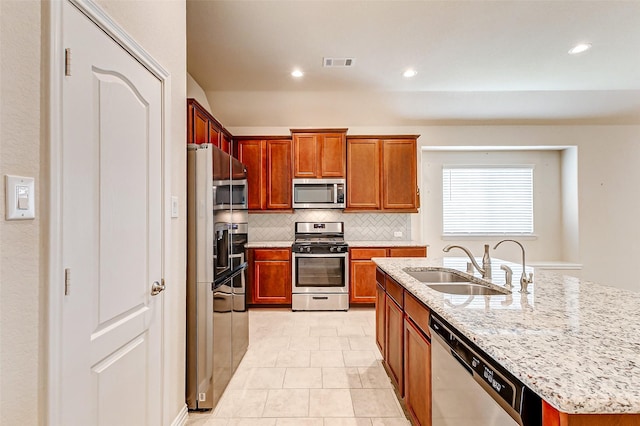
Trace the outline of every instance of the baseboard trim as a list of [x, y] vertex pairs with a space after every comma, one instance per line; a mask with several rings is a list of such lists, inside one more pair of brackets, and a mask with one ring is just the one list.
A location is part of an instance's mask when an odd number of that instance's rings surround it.
[[187, 420], [188, 420], [188, 409], [186, 403], [181, 410], [171, 424], [171, 426], [183, 426], [185, 425]]

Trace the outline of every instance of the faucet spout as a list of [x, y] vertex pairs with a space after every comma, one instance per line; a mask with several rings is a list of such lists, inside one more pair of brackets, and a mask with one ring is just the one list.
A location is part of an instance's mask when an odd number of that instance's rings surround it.
[[508, 241], [515, 243], [520, 246], [522, 253], [522, 272], [520, 280], [521, 288], [521, 293], [527, 293], [527, 287], [533, 280], [533, 274], [531, 274], [527, 277], [525, 270], [526, 269], [525, 262], [525, 250], [522, 244], [516, 240], [510, 239], [500, 240], [494, 247], [494, 251], [501, 244]]
[[485, 245], [485, 252], [483, 258], [483, 265], [482, 267], [478, 264], [473, 255], [467, 248], [459, 245], [448, 245], [442, 249], [445, 252], [449, 252], [452, 248], [456, 248], [460, 249], [465, 252], [471, 261], [473, 265], [481, 274], [483, 278], [491, 278], [491, 266], [490, 259], [488, 253], [489, 245]]

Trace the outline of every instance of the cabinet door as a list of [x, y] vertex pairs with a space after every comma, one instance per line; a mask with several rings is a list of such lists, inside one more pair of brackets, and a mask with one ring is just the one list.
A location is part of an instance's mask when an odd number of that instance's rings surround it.
[[380, 144], [378, 139], [354, 139], [347, 142], [347, 209], [379, 210], [381, 206], [380, 179]]
[[409, 318], [405, 318], [404, 325], [404, 400], [412, 421], [413, 425], [431, 425], [432, 411], [431, 366], [431, 348], [429, 339], [422, 332]]
[[376, 300], [376, 286], [375, 282], [376, 266], [371, 260], [351, 260], [350, 283], [350, 302], [355, 304], [360, 303], [374, 304]]
[[193, 126], [194, 124], [194, 143], [198, 144], [209, 143], [209, 137], [208, 133], [209, 129], [209, 120], [206, 114], [198, 108], [194, 106]]
[[[287, 250], [255, 250], [254, 255], [252, 301], [256, 304], [291, 304], [292, 293], [291, 280], [291, 273], [290, 252]], [[262, 260], [267, 258], [271, 258], [275, 260]]]
[[389, 249], [389, 257], [426, 257], [427, 253], [426, 247], [393, 247]]
[[231, 138], [229, 135], [224, 132], [222, 132], [219, 142], [219, 148], [225, 152], [227, 153], [231, 153]]
[[319, 148], [317, 135], [313, 134], [294, 134], [293, 137], [294, 163], [294, 177], [299, 178], [312, 178], [321, 177], [318, 168], [320, 150]]
[[208, 142], [217, 146], [218, 147], [220, 147], [220, 131], [213, 121], [209, 121], [209, 127]]
[[380, 285], [376, 285], [376, 303], [375, 307], [376, 317], [376, 343], [380, 351], [384, 358], [386, 358], [385, 351], [385, 330], [386, 294], [384, 288]]
[[291, 166], [291, 140], [268, 140], [266, 143], [267, 159], [266, 172], [267, 183], [266, 190], [266, 209], [291, 209], [292, 205], [292, 189]]
[[319, 140], [321, 144], [319, 157], [320, 163], [320, 177], [327, 178], [345, 178], [346, 156], [346, 140], [344, 134], [339, 133], [337, 134], [327, 134], [320, 136]]
[[392, 379], [401, 396], [404, 397], [403, 351], [404, 347], [403, 342], [404, 338], [403, 309], [396, 304], [392, 298], [387, 295], [385, 303], [385, 360]]
[[383, 196], [382, 205], [383, 209], [396, 209], [417, 211], [417, 187], [416, 174], [417, 162], [416, 139], [398, 139], [396, 140], [383, 140], [383, 176], [382, 181], [383, 185], [382, 192]]
[[376, 266], [371, 260], [372, 257], [386, 257], [386, 248], [352, 248], [349, 250], [350, 262], [350, 303], [355, 304], [361, 303], [372, 304], [376, 302]]
[[238, 152], [238, 157], [240, 161], [246, 165], [247, 169], [248, 193], [248, 206], [249, 210], [261, 210], [265, 204], [265, 200], [264, 196], [266, 187], [265, 166], [264, 141], [258, 140], [237, 140]]

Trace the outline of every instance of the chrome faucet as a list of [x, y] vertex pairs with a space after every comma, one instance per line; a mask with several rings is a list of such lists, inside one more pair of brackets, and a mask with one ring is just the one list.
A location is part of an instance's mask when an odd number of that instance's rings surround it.
[[499, 242], [494, 246], [494, 251], [501, 243], [508, 241], [513, 242], [520, 246], [522, 253], [522, 274], [520, 280], [521, 289], [521, 293], [528, 293], [527, 289], [528, 285], [533, 282], [533, 275], [531, 272], [527, 278], [527, 275], [525, 269], [526, 268], [525, 263], [525, 250], [522, 244], [516, 240], [510, 239], [506, 239]]
[[443, 248], [443, 252], [448, 252], [453, 248], [458, 248], [464, 251], [470, 259], [473, 265], [481, 274], [482, 278], [491, 279], [491, 260], [489, 254], [489, 245], [485, 243], [484, 248], [484, 254], [482, 260], [482, 267], [477, 263], [472, 253], [465, 247], [457, 245], [449, 245]]

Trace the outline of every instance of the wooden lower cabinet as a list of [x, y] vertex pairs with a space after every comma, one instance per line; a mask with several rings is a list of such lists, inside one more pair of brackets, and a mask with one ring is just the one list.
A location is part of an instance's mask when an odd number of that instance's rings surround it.
[[364, 247], [352, 248], [349, 250], [350, 256], [350, 267], [349, 276], [350, 282], [349, 297], [351, 305], [365, 304], [370, 305], [376, 303], [376, 291], [375, 284], [376, 264], [370, 260], [374, 257], [426, 257], [427, 251], [426, 246], [413, 246], [411, 247]]
[[249, 282], [252, 304], [291, 304], [292, 296], [291, 273], [291, 253], [290, 249], [261, 249], [249, 249]]
[[404, 400], [406, 408], [411, 418], [412, 424], [418, 426], [430, 426], [432, 422], [431, 356], [431, 344], [429, 339], [418, 326], [417, 327], [408, 316], [405, 316], [404, 323]]
[[387, 295], [385, 302], [385, 344], [384, 359], [393, 383], [402, 398], [404, 395], [404, 374], [403, 365], [404, 361], [403, 356], [403, 346], [404, 335], [403, 312], [402, 308], [395, 302], [393, 298]]
[[376, 303], [375, 307], [376, 311], [376, 343], [381, 353], [384, 357], [386, 343], [385, 322], [386, 298], [386, 294], [384, 288], [380, 285], [376, 285]]

